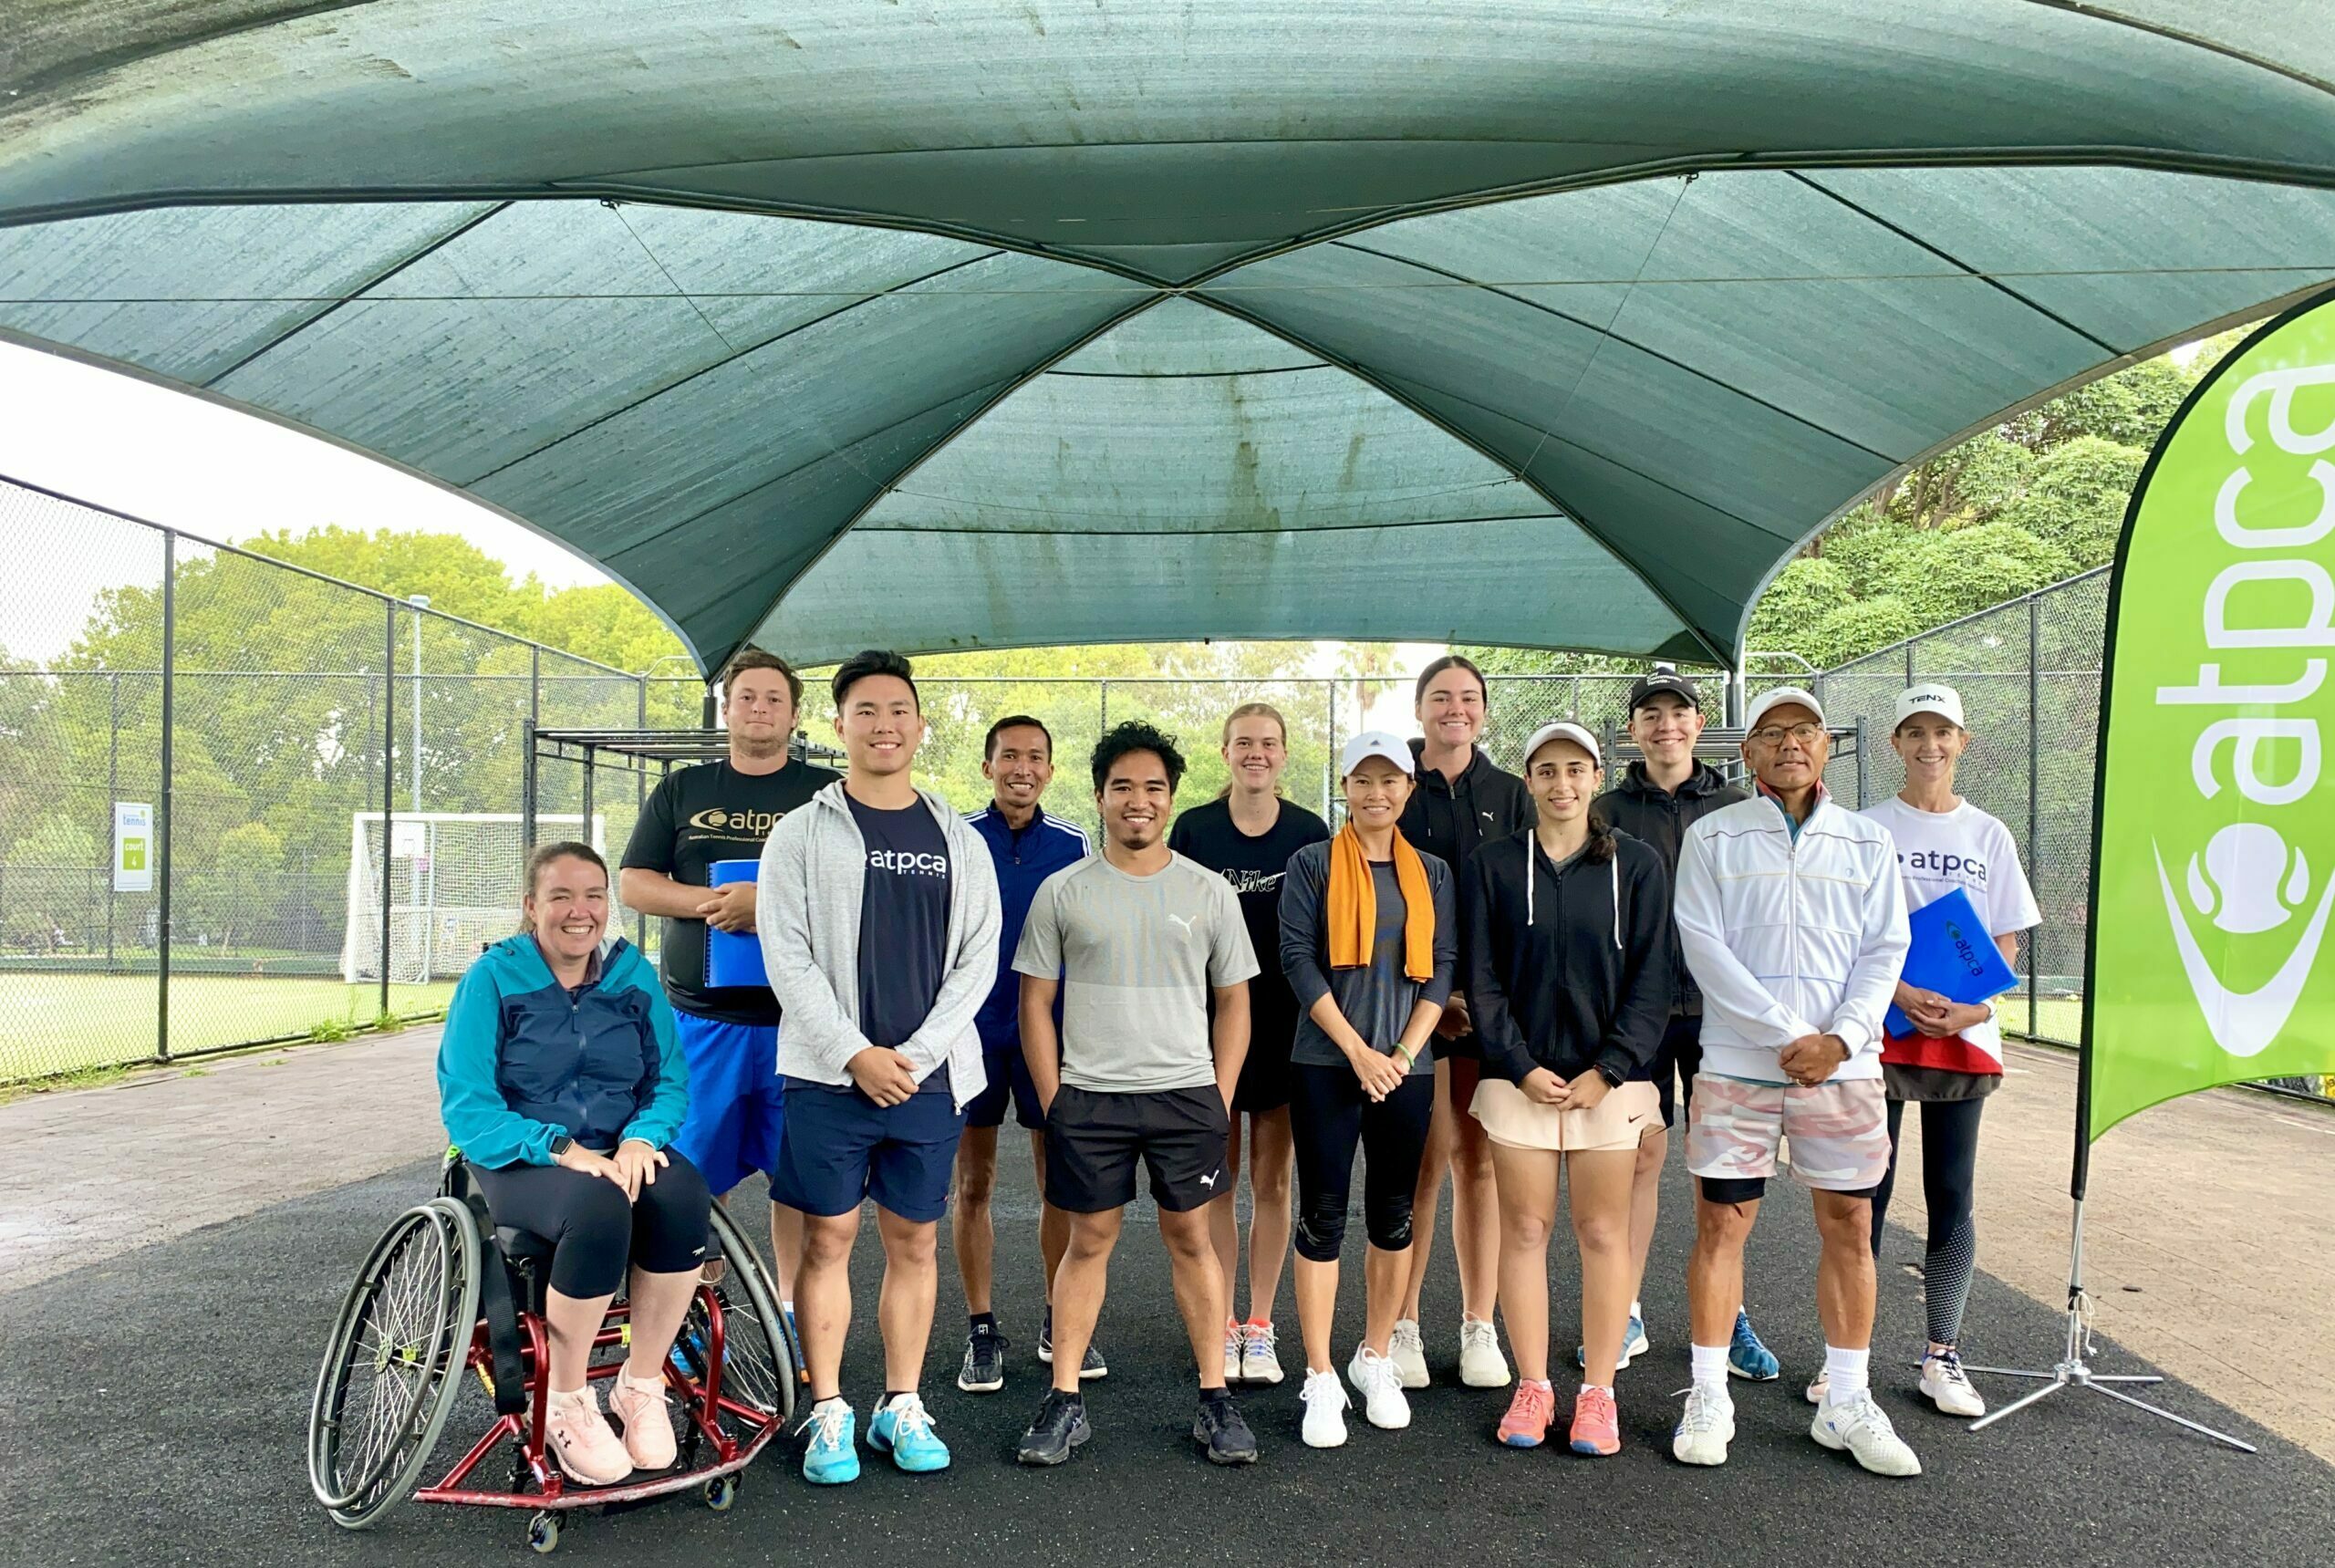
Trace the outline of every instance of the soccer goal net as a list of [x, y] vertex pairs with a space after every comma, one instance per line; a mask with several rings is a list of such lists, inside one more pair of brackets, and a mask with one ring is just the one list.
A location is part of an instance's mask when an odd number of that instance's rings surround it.
[[[385, 950], [382, 934], [384, 877], [388, 881], [388, 977], [392, 984], [420, 984], [460, 976], [485, 946], [517, 930], [526, 849], [519, 814], [397, 813], [390, 818], [386, 846], [381, 812], [354, 813], [342, 969], [349, 983], [380, 981]], [[581, 815], [539, 815], [535, 833], [541, 843], [582, 836], [605, 854], [604, 818], [596, 813], [585, 836]], [[617, 910], [611, 906], [611, 932], [618, 928]]]

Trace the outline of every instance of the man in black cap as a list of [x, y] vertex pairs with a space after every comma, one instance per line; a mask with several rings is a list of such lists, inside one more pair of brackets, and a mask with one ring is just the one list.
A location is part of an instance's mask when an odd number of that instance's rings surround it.
[[[1706, 723], [1697, 684], [1665, 664], [1636, 680], [1629, 694], [1628, 736], [1640, 754], [1592, 809], [1598, 819], [1655, 847], [1666, 870], [1666, 886], [1675, 880], [1680, 847], [1687, 829], [1701, 816], [1748, 797], [1694, 753]], [[1668, 1026], [1652, 1066], [1663, 1122], [1642, 1135], [1634, 1180], [1631, 1228], [1634, 1291], [1621, 1365], [1647, 1349], [1641, 1306], [1634, 1297], [1642, 1282], [1656, 1219], [1660, 1179], [1667, 1152], [1667, 1134], [1692, 1092], [1692, 1081], [1700, 1061], [1701, 995], [1677, 949], [1675, 927], [1671, 935], [1676, 987]], [[1729, 1368], [1738, 1376], [1765, 1381], [1778, 1376], [1779, 1365], [1752, 1330], [1747, 1315], [1738, 1318], [1729, 1354]]]

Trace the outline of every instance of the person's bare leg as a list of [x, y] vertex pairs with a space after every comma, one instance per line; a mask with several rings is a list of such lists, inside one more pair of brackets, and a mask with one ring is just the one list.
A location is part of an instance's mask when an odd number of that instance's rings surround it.
[[1660, 1186], [1668, 1147], [1667, 1130], [1657, 1124], [1642, 1136], [1635, 1156], [1630, 1199], [1628, 1229], [1631, 1266], [1628, 1287], [1632, 1303], [1643, 1294], [1643, 1283], [1658, 1217]]
[[1689, 1258], [1687, 1276], [1692, 1344], [1704, 1346], [1727, 1346], [1731, 1341], [1736, 1317], [1742, 1302], [1744, 1246], [1755, 1224], [1759, 1199], [1740, 1203], [1715, 1203], [1697, 1196], [1697, 1238]]
[[1253, 1205], [1248, 1251], [1250, 1319], [1271, 1323], [1273, 1319], [1282, 1268], [1290, 1252], [1292, 1224], [1292, 1192], [1295, 1152], [1288, 1106], [1255, 1113], [1251, 1116], [1249, 1173]]
[[[1631, 1221], [1638, 1150], [1577, 1152], [1564, 1157], [1572, 1219], [1581, 1258], [1583, 1345], [1584, 1348], [1583, 1384], [1612, 1388], [1625, 1332], [1632, 1293]], [[1514, 1300], [1503, 1296], [1513, 1325]]]
[[1392, 1251], [1371, 1246], [1365, 1251], [1365, 1320], [1364, 1342], [1376, 1356], [1389, 1356], [1392, 1328], [1400, 1310], [1401, 1298], [1408, 1278], [1409, 1249]]
[[1300, 1254], [1293, 1262], [1293, 1286], [1308, 1373], [1332, 1371], [1334, 1309], [1340, 1266], [1336, 1260], [1315, 1261]]
[[650, 1273], [635, 1267], [630, 1272], [628, 1295], [631, 1340], [625, 1371], [636, 1383], [662, 1378], [665, 1364], [700, 1281], [698, 1269], [668, 1273]]
[[1238, 1272], [1239, 1241], [1237, 1217], [1237, 1197], [1242, 1165], [1243, 1114], [1236, 1112], [1230, 1115], [1221, 1191], [1204, 1207], [1208, 1232], [1225, 1286], [1222, 1312], [1219, 1315], [1219, 1323], [1233, 1321]]
[[800, 1210], [773, 1200], [770, 1206], [770, 1226], [773, 1256], [773, 1281], [780, 1303], [793, 1303], [804, 1249], [805, 1217]]
[[1041, 1198], [1040, 1237], [1045, 1288], [1045, 1299], [1050, 1306], [1053, 1300], [1053, 1282], [1070, 1241], [1071, 1215], [1044, 1200], [1046, 1176], [1046, 1157], [1043, 1129], [1031, 1131], [1033, 1168], [1037, 1189]]
[[[1109, 1260], [1121, 1230], [1124, 1210], [1116, 1208], [1097, 1212], [1068, 1214], [1068, 1239], [1063, 1261], [1053, 1275], [1053, 1386], [1064, 1394], [1079, 1392], [1079, 1373], [1105, 1298]], [[1210, 1324], [1211, 1344], [1215, 1343], [1216, 1324]]]
[[1497, 1260], [1510, 1344], [1519, 1378], [1535, 1382], [1548, 1380], [1549, 1316], [1548, 1245], [1556, 1210], [1561, 1157], [1554, 1152], [1492, 1145], [1489, 1152], [1498, 1189], [1500, 1243]]
[[950, 1205], [952, 1241], [969, 1314], [981, 1314], [992, 1311], [994, 1241], [992, 1202], [997, 1158], [998, 1128], [966, 1127], [960, 1135], [955, 1162], [955, 1189]]
[[1491, 1321], [1499, 1298], [1502, 1234], [1490, 1143], [1480, 1124], [1468, 1110], [1479, 1077], [1480, 1064], [1461, 1058], [1452, 1063], [1452, 1238], [1460, 1285], [1463, 1316]]
[[1449, 1096], [1451, 1070], [1448, 1058], [1435, 1062], [1435, 1100], [1414, 1197], [1412, 1245], [1406, 1255], [1406, 1284], [1397, 1317], [1416, 1322], [1420, 1315], [1423, 1287], [1429, 1266], [1442, 1188], [1450, 1160], [1454, 1115]]
[[575, 1298], [553, 1289], [545, 1292], [545, 1317], [549, 1338], [549, 1379], [554, 1391], [571, 1392], [585, 1388], [592, 1348], [614, 1296], [614, 1293], [597, 1298]]
[[[1158, 1227], [1169, 1255], [1174, 1293], [1194, 1355], [1199, 1387], [1222, 1387], [1222, 1314], [1219, 1310], [1229, 1298], [1211, 1236], [1208, 1204], [1200, 1209], [1178, 1213], [1161, 1209]], [[1057, 1368], [1061, 1366], [1060, 1340], [1058, 1336]]]
[[795, 1284], [797, 1330], [810, 1377], [810, 1393], [815, 1402], [840, 1396], [840, 1360], [852, 1314], [848, 1263], [861, 1219], [858, 1209], [835, 1217], [804, 1216], [803, 1252]]
[[1876, 1278], [1871, 1249], [1871, 1199], [1819, 1189], [1813, 1193], [1815, 1217], [1821, 1241], [1817, 1283], [1818, 1307], [1828, 1346], [1850, 1351], [1869, 1346], [1875, 1309]]
[[937, 1221], [916, 1221], [893, 1213], [877, 1206], [877, 1228], [886, 1256], [886, 1270], [879, 1293], [879, 1324], [885, 1349], [887, 1392], [911, 1392], [918, 1389], [928, 1350], [937, 1293]]

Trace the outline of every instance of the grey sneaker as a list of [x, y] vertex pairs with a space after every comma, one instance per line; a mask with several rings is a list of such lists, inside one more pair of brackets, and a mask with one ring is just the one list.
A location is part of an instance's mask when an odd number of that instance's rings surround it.
[[1257, 1441], [1229, 1393], [1219, 1392], [1203, 1396], [1192, 1429], [1192, 1438], [1202, 1446], [1210, 1463], [1221, 1465], [1254, 1464], [1259, 1457]]

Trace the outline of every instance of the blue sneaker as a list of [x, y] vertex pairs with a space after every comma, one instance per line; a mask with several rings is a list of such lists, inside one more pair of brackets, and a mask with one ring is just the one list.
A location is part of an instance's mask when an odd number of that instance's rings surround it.
[[1772, 1381], [1780, 1376], [1780, 1368], [1778, 1359], [1762, 1343], [1752, 1327], [1746, 1310], [1738, 1309], [1728, 1357], [1728, 1371], [1732, 1376], [1752, 1381]]
[[859, 1479], [860, 1466], [856, 1439], [856, 1412], [839, 1397], [823, 1402], [814, 1408], [806, 1428], [807, 1439], [802, 1470], [806, 1482], [826, 1485], [848, 1483]]
[[[1636, 1356], [1647, 1353], [1651, 1348], [1645, 1335], [1644, 1322], [1638, 1314], [1633, 1314], [1628, 1320], [1625, 1331], [1624, 1345], [1617, 1362], [1616, 1370], [1626, 1369]], [[1577, 1364], [1583, 1367], [1587, 1366], [1585, 1345], [1577, 1346]]]
[[884, 1404], [871, 1417], [868, 1442], [878, 1452], [889, 1452], [898, 1469], [913, 1474], [945, 1469], [950, 1463], [950, 1451], [933, 1431], [929, 1416], [918, 1396], [911, 1392]]

